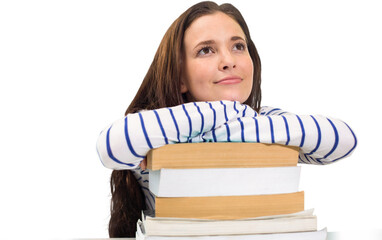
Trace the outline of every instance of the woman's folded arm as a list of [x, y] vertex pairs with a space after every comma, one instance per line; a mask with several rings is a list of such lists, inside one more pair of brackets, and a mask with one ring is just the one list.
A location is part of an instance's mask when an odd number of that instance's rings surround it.
[[300, 147], [299, 163], [326, 164], [331, 163], [350, 155], [353, 151], [357, 144], [356, 136], [348, 125], [340, 120], [316, 115], [297, 115], [285, 112], [279, 109], [266, 107], [262, 108], [259, 115], [247, 105], [229, 101], [217, 101], [213, 102], [194, 102], [172, 107], [143, 111], [131, 114], [115, 122], [109, 127], [102, 131], [97, 142], [97, 149], [101, 160], [106, 167], [114, 169], [135, 169], [145, 157], [150, 149], [160, 147], [168, 144], [194, 142], [254, 142], [295, 146]]
[[[285, 112], [280, 109], [267, 107], [262, 109], [261, 114], [254, 117], [243, 117], [229, 121], [229, 122], [213, 130], [217, 137], [217, 141], [248, 142], [255, 142], [296, 146], [300, 148], [299, 163], [320, 164], [327, 164], [332, 163], [350, 155], [357, 145], [357, 139], [353, 131], [347, 124], [340, 120], [317, 115], [298, 115]], [[204, 139], [210, 141], [212, 132], [204, 133]]]
[[233, 119], [244, 116], [254, 116], [256, 113], [249, 107], [238, 102], [226, 101], [217, 101], [213, 102], [192, 102], [173, 107], [163, 108], [155, 110], [149, 110], [131, 114], [115, 122], [109, 127], [102, 131], [97, 142], [97, 148], [99, 156], [102, 162], [106, 167], [114, 169], [129, 169], [136, 168], [145, 157], [150, 149], [160, 147], [167, 144], [193, 142], [198, 142], [202, 141], [201, 134], [209, 131]]

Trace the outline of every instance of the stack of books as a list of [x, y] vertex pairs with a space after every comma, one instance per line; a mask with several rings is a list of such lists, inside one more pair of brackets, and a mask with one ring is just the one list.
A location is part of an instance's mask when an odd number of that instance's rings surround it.
[[137, 224], [136, 239], [231, 239], [326, 239], [326, 229], [317, 232], [317, 219], [312, 210], [304, 210], [304, 192], [299, 190], [299, 184], [301, 167], [297, 166], [298, 158], [298, 148], [273, 144], [247, 143], [189, 143], [185, 144], [174, 144], [151, 150], [147, 156], [147, 167], [149, 171], [149, 189], [155, 196], [155, 212], [144, 212]]

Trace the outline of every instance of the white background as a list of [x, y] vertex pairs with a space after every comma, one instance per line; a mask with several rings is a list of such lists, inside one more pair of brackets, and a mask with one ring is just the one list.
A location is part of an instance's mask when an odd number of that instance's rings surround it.
[[[109, 179], [111, 171], [103, 167], [97, 156], [95, 144], [99, 132], [110, 123], [122, 117], [145, 75], [163, 35], [174, 19], [196, 1], [98, 1], [94, 0], [44, 1], [14, 1], [0, 1], [0, 164], [0, 238], [36, 238], [40, 239], [97, 238], [107, 237], [107, 226], [109, 215]], [[305, 191], [306, 208], [315, 208], [320, 227], [328, 227], [329, 231], [353, 231], [357, 229], [368, 231], [382, 229], [380, 218], [382, 212], [380, 139], [382, 134], [380, 109], [381, 97], [382, 40], [381, 31], [382, 16], [379, 2], [370, 0], [344, 1], [265, 0], [261, 1], [231, 1], [245, 16], [262, 61], [263, 97], [262, 104], [277, 107], [299, 114], [319, 114], [339, 118], [347, 122], [357, 134], [359, 144], [354, 154], [349, 158], [328, 166], [303, 166], [300, 189]]]

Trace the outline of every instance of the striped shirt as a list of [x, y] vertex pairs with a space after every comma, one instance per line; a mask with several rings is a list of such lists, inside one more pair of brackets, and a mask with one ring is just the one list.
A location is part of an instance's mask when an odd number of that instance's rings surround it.
[[144, 159], [150, 149], [160, 147], [168, 144], [192, 142], [254, 142], [295, 146], [300, 147], [299, 158], [300, 163], [318, 164], [322, 165], [335, 162], [350, 155], [357, 145], [357, 139], [351, 128], [341, 120], [315, 115], [298, 115], [285, 112], [278, 108], [262, 107], [259, 114], [250, 107], [235, 101], [216, 101], [212, 102], [192, 102], [173, 107], [151, 110], [130, 114], [115, 122], [100, 133], [97, 143], [97, 151], [104, 166], [113, 169], [131, 169], [141, 185], [146, 198], [146, 205], [149, 209], [153, 209], [155, 199], [148, 189], [148, 171], [142, 170], [139, 166], [140, 162]]

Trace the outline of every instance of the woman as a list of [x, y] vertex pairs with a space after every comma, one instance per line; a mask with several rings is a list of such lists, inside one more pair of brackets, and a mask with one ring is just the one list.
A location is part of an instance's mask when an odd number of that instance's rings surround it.
[[357, 142], [354, 133], [343, 121], [317, 116], [300, 116], [283, 112], [279, 109], [260, 107], [261, 97], [261, 65], [257, 51], [250, 37], [248, 28], [239, 11], [230, 4], [217, 5], [212, 2], [201, 2], [188, 9], [170, 26], [161, 43], [139, 90], [126, 112], [126, 117], [115, 122], [101, 133], [97, 143], [97, 149], [104, 165], [114, 170], [111, 177], [111, 187], [112, 197], [109, 230], [110, 237], [122, 237], [135, 236], [136, 223], [142, 209], [154, 209], [154, 200], [148, 189], [148, 172], [144, 170], [144, 158], [150, 149], [173, 143], [184, 142], [227, 141], [242, 141], [285, 144], [300, 147], [300, 162], [319, 164], [331, 163], [347, 156], [354, 150]]

